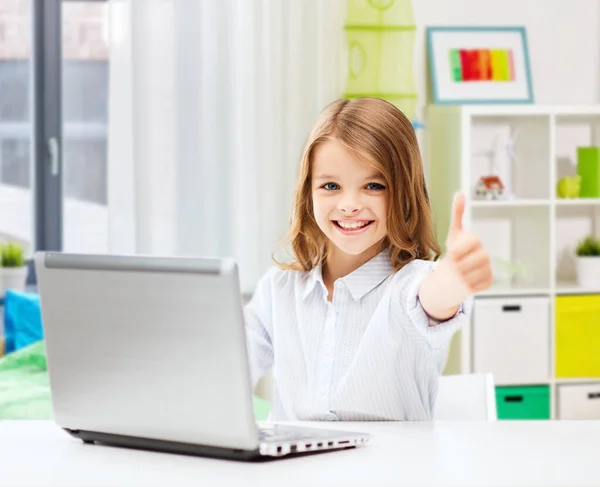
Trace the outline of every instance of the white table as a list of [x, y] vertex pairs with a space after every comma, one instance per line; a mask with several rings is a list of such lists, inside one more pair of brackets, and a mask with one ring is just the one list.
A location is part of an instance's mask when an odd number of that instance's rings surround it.
[[373, 444], [362, 448], [255, 464], [135, 450], [99, 445], [87, 445], [69, 436], [51, 422], [41, 421], [0, 421], [0, 486], [132, 486], [136, 485], [257, 486], [321, 485], [332, 486], [376, 485], [529, 486], [600, 486], [600, 421], [554, 422], [505, 422], [335, 423], [310, 423], [315, 426], [369, 432], [374, 435]]

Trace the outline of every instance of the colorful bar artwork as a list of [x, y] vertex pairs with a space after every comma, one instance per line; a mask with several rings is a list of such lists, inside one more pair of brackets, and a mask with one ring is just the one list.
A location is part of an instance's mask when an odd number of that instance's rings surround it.
[[449, 57], [451, 74], [453, 82], [480, 81], [496, 81], [501, 82], [514, 81], [515, 77], [514, 62], [514, 58], [512, 50], [502, 49], [449, 49]]
[[462, 80], [463, 76], [461, 60], [460, 54], [458, 49], [450, 49], [450, 67], [453, 81], [458, 82]]

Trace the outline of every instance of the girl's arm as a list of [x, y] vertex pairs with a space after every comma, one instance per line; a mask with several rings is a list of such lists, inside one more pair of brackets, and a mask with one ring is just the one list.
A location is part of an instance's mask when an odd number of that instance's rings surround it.
[[433, 320], [442, 322], [451, 318], [458, 312], [461, 303], [473, 293], [487, 289], [492, 284], [492, 274], [489, 256], [478, 237], [463, 230], [462, 225], [462, 217], [464, 210], [464, 195], [459, 195], [454, 201], [453, 215], [447, 242], [447, 251], [446, 255], [434, 271], [424, 279], [419, 289], [419, 300], [424, 310]]
[[269, 272], [261, 278], [257, 286], [254, 294], [251, 300], [244, 308], [244, 314], [245, 328], [248, 351], [248, 356], [253, 389], [266, 371], [270, 369], [273, 363], [274, 355], [273, 346], [271, 338], [272, 334], [272, 299], [271, 280], [272, 272]]

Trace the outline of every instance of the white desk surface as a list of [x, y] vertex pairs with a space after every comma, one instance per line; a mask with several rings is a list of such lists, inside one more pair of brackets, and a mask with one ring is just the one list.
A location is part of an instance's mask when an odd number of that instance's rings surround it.
[[187, 485], [218, 486], [222, 485], [259, 487], [300, 485], [355, 486], [405, 485], [474, 486], [600, 486], [600, 421], [537, 421], [378, 423], [309, 423], [313, 426], [371, 432], [374, 436], [372, 444], [363, 448], [279, 460], [258, 464], [143, 451], [100, 445], [86, 445], [68, 435], [51, 422], [45, 421], [0, 421], [0, 486], [117, 486], [151, 485], [176, 486]]

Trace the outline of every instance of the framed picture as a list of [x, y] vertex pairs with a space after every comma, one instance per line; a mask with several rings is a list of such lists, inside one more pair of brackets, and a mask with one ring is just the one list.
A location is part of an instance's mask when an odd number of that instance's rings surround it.
[[435, 104], [511, 103], [533, 103], [534, 99], [528, 52], [526, 32], [524, 27], [427, 27], [428, 58], [433, 100]]

